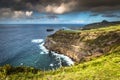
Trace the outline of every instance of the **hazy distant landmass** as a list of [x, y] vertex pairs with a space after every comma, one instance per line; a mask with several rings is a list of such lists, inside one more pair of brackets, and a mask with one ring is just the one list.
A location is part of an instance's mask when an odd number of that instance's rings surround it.
[[106, 27], [118, 25], [120, 24], [120, 21], [108, 22], [110, 21], [104, 20], [101, 22], [88, 24], [81, 28], [83, 30], [94, 29], [104, 27]]

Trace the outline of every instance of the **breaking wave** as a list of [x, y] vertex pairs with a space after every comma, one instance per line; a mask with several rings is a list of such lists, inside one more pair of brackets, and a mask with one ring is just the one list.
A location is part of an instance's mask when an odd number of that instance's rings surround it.
[[45, 40], [41, 39], [34, 39], [30, 42], [35, 43], [41, 43]]
[[[64, 61], [67, 65], [68, 66], [74, 65], [74, 62], [72, 61], [73, 60], [68, 57], [64, 55], [53, 52], [54, 51], [49, 52], [49, 50], [44, 47], [44, 40], [42, 39], [35, 39], [31, 41], [34, 43], [39, 43], [39, 45], [38, 45], [40, 50], [40, 54], [43, 55], [44, 54], [49, 55], [49, 57], [53, 58], [50, 56], [54, 56], [56, 61], [57, 61], [57, 65], [59, 65], [59, 67], [64, 66], [63, 63]], [[51, 62], [49, 66], [51, 67], [55, 67], [56, 64], [55, 64]]]

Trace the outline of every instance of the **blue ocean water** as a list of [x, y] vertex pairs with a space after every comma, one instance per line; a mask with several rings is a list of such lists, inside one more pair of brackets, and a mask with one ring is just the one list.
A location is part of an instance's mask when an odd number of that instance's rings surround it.
[[[44, 41], [48, 35], [52, 34], [58, 30], [63, 28], [63, 27], [67, 29], [72, 28], [75, 26], [77, 26], [73, 28], [78, 28], [82, 25], [70, 24], [63, 25], [57, 24], [46, 24], [36, 25], [33, 24], [29, 25], [0, 25], [0, 66], [2, 66], [6, 64], [10, 64], [14, 66], [29, 66], [40, 69], [45, 70], [54, 69], [58, 68], [62, 66], [66, 66], [71, 65], [74, 63], [71, 59], [66, 56], [57, 54], [53, 52], [53, 55], [49, 55], [49, 51], [43, 46], [44, 42]], [[51, 29], [51, 28], [55, 30], [52, 32], [47, 32], [46, 29]]]

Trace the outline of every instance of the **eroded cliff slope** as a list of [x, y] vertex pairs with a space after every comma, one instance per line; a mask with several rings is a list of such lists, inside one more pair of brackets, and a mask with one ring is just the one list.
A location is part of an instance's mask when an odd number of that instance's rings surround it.
[[91, 58], [97, 57], [103, 55], [107, 53], [114, 52], [120, 50], [118, 49], [120, 46], [120, 25], [116, 26], [114, 26], [103, 28], [87, 30], [80, 31], [78, 30], [72, 30], [74, 31], [68, 30], [60, 30], [55, 33], [52, 35], [48, 36], [45, 42], [44, 46], [51, 51], [57, 52], [57, 53], [66, 55], [67, 56], [68, 56], [77, 62], [81, 62], [91, 60]]

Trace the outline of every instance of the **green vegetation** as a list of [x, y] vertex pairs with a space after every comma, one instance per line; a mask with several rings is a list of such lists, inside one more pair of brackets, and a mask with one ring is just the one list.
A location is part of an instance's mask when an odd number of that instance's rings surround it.
[[[104, 43], [106, 43], [110, 41], [111, 40], [115, 40], [117, 39], [116, 43], [111, 43], [109, 52], [107, 52], [103, 55], [101, 57], [93, 58], [89, 61], [87, 62], [83, 62], [79, 64], [77, 62], [74, 66], [66, 67], [62, 67], [56, 70], [47, 71], [43, 71], [28, 67], [13, 67], [9, 65], [6, 65], [2, 67], [0, 67], [0, 80], [120, 80], [120, 46], [119, 35], [117, 34], [116, 33], [119, 33], [120, 31], [120, 26], [111, 26], [113, 27], [108, 27], [104, 28], [96, 29], [81, 31], [68, 31], [64, 30], [61, 32], [65, 33], [74, 34], [79, 35], [76, 33], [80, 32], [78, 33], [82, 32], [82, 34], [87, 32], [91, 33], [89, 34], [96, 33], [98, 36], [98, 32], [101, 33], [101, 32], [105, 34], [99, 35], [101, 36], [93, 40], [88, 39], [84, 40], [90, 44], [99, 44], [98, 46], [101, 47], [106, 48]], [[103, 43], [103, 46], [102, 44], [100, 45], [100, 43]], [[115, 34], [110, 34], [111, 33], [115, 33]], [[108, 32], [109, 34], [107, 34]], [[64, 35], [63, 33], [62, 35]], [[116, 39], [113, 39], [114, 38]]]
[[120, 28], [120, 25], [116, 25], [118, 26], [113, 26], [101, 28], [96, 29], [84, 30], [60, 30], [67, 33], [71, 33], [72, 31], [72, 33], [85, 32], [98, 32], [103, 31], [101, 32], [108, 31], [106, 32], [111, 31], [113, 31], [118, 30], [119, 32]]
[[[96, 59], [94, 59], [91, 61], [82, 63], [74, 66], [68, 67], [61, 67], [60, 69], [53, 71], [55, 70], [51, 71], [36, 71], [35, 69], [27, 68], [23, 67], [25, 68], [11, 68], [11, 66], [7, 65], [1, 68], [0, 69], [0, 79], [3, 80], [7, 79], [8, 80], [29, 80], [27, 79], [32, 80], [57, 80], [55, 79], [60, 80], [120, 80], [120, 52], [113, 52], [115, 53], [111, 53], [107, 55], [105, 55]], [[120, 48], [119, 49], [120, 51]]]
[[45, 46], [50, 50], [67, 55], [68, 56], [78, 62], [88, 61], [92, 59], [91, 58], [97, 57], [107, 53], [111, 52], [119, 46], [120, 46], [120, 25], [116, 26], [113, 26], [102, 28], [86, 30], [62, 30], [58, 31], [54, 34], [49, 36], [48, 37], [45, 43]]

